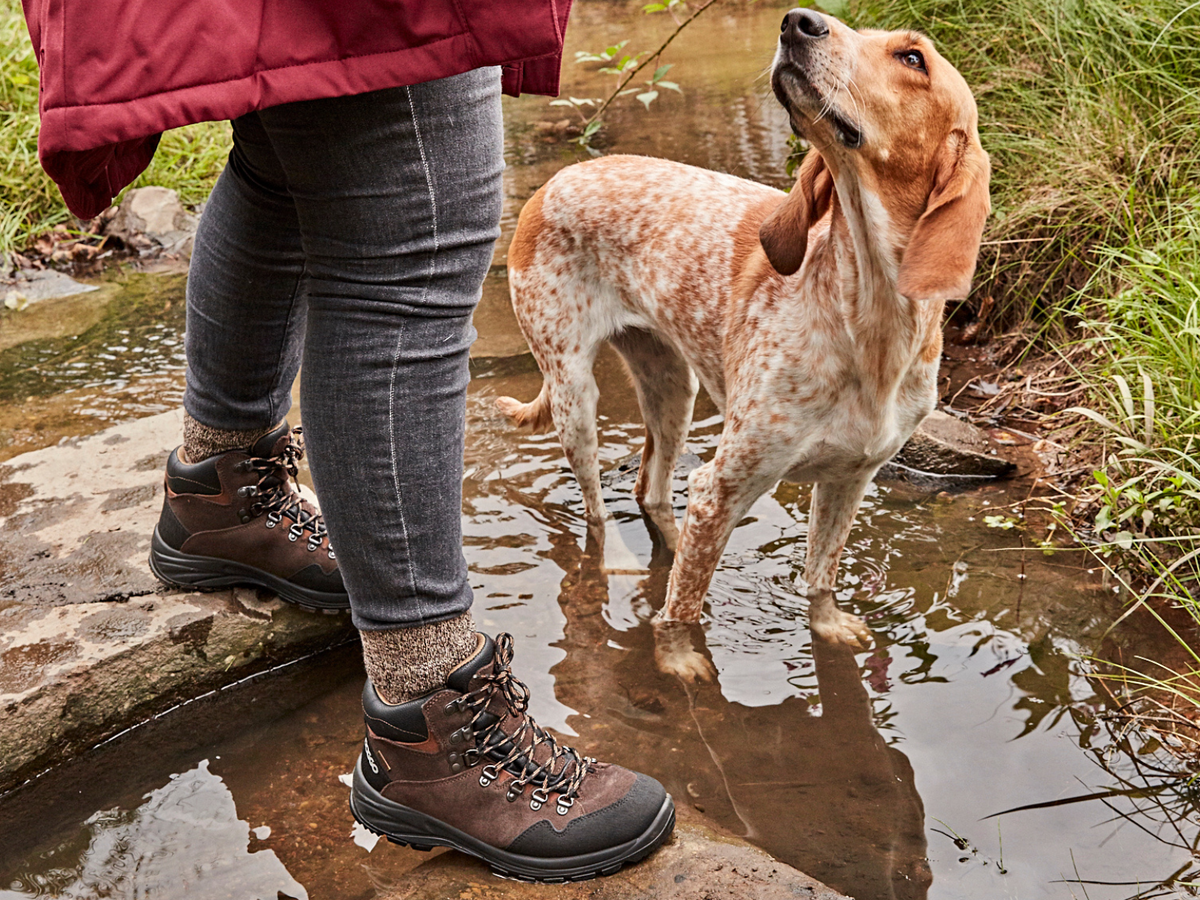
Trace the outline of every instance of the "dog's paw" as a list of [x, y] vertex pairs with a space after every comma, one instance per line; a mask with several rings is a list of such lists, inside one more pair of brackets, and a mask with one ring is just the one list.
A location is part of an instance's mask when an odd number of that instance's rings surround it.
[[672, 675], [690, 683], [703, 682], [708, 683], [715, 680], [717, 673], [711, 662], [696, 650], [690, 648], [664, 653], [656, 651], [655, 658], [659, 670], [668, 675]]
[[655, 639], [655, 661], [657, 666], [664, 674], [673, 675], [689, 683], [714, 681], [717, 674], [715, 668], [709, 659], [693, 647], [688, 626], [684, 623], [657, 619], [653, 624]]
[[856, 649], [867, 650], [873, 643], [872, 635], [862, 617], [834, 608], [813, 607], [810, 625], [813, 635], [826, 642], [844, 644]]

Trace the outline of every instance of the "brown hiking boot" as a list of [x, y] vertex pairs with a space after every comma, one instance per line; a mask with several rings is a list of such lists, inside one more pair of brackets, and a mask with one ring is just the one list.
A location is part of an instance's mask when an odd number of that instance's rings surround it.
[[248, 449], [226, 452], [193, 464], [181, 462], [178, 447], [167, 459], [164, 507], [153, 535], [149, 563], [154, 574], [165, 583], [200, 589], [215, 589], [239, 585], [266, 587], [287, 601], [306, 608], [331, 613], [349, 608], [349, 601], [323, 520], [315, 506], [301, 496], [294, 483], [304, 450], [299, 427], [291, 433], [286, 422]]
[[367, 733], [353, 779], [351, 808], [355, 818], [370, 830], [421, 851], [444, 845], [484, 859], [498, 875], [545, 882], [575, 881], [612, 873], [647, 856], [670, 836], [676, 816], [671, 798], [655, 779], [614, 765], [598, 762], [560, 744], [527, 714], [528, 689], [511, 674], [512, 636], [502, 633], [495, 642], [482, 634], [478, 651], [449, 675], [446, 687], [403, 704], [384, 704], [368, 679], [362, 695]]

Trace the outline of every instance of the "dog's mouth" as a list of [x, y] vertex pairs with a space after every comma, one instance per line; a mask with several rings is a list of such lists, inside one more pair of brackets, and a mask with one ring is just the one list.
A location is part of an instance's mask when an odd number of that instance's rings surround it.
[[[797, 128], [796, 121], [798, 117], [811, 125], [823, 120], [830, 124], [836, 140], [848, 149], [859, 149], [863, 144], [863, 133], [861, 128], [843, 111], [814, 85], [804, 72], [792, 65], [778, 65], [772, 72], [772, 86], [778, 100], [788, 113], [794, 131], [802, 137], [807, 137]], [[796, 94], [802, 97], [804, 102], [796, 103]]]

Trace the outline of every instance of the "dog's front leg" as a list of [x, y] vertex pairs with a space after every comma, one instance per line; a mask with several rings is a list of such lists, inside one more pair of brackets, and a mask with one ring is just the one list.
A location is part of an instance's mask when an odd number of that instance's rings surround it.
[[833, 597], [840, 558], [861, 501], [877, 467], [873, 467], [849, 475], [842, 479], [814, 484], [809, 523], [805, 572], [810, 604], [810, 626], [813, 634], [823, 639], [865, 649], [871, 642], [870, 631], [860, 617], [838, 609]]
[[714, 572], [734, 527], [754, 502], [775, 480], [747, 471], [741, 460], [732, 469], [729, 460], [738, 457], [723, 444], [714, 460], [699, 467], [689, 475], [688, 502], [678, 547], [671, 571], [666, 602], [654, 623], [656, 635], [656, 659], [661, 669], [689, 680], [708, 680], [715, 674], [708, 659], [693, 648], [682, 625], [699, 622], [705, 596]]

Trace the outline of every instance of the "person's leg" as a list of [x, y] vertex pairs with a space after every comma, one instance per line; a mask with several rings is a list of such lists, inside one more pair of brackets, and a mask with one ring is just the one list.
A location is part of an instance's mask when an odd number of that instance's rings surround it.
[[283, 172], [256, 114], [250, 114], [233, 122], [234, 148], [201, 218], [189, 274], [185, 344], [188, 358], [183, 445], [167, 461], [164, 506], [151, 542], [150, 567], [166, 583], [196, 588], [217, 588], [243, 584], [265, 587], [300, 606], [328, 611], [347, 609], [349, 602], [321, 516], [298, 492], [294, 481], [303, 446], [282, 421], [290, 406], [290, 390], [299, 365], [304, 327], [304, 257], [296, 211]]
[[303, 295], [305, 261], [295, 204], [289, 192], [286, 178], [257, 114], [252, 113], [232, 122], [234, 145], [227, 164], [205, 206], [195, 240], [188, 281], [185, 344], [188, 366], [185, 394], [185, 446], [193, 463], [222, 451], [248, 447], [279, 424], [290, 408], [290, 391], [300, 365], [305, 319]]
[[305, 341], [302, 398], [312, 474], [352, 603], [354, 622], [362, 633], [367, 671], [385, 698], [395, 701], [430, 690], [474, 649], [476, 638], [469, 614], [471, 593], [461, 549], [461, 483], [469, 348], [475, 334], [470, 320], [498, 237], [502, 195], [502, 133], [498, 81], [493, 70], [481, 70], [448, 79], [357, 96], [297, 103], [265, 110], [260, 115], [286, 175], [300, 223], [307, 268], [308, 329]]

